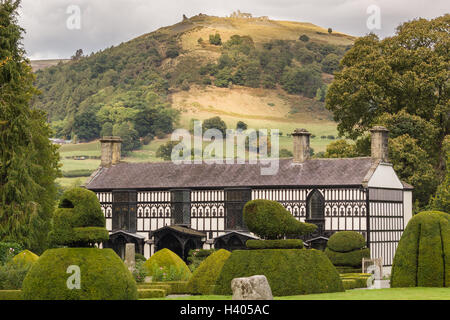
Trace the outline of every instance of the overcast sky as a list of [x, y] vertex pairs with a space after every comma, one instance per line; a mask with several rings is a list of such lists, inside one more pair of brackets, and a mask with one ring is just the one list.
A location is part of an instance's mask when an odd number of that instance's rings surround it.
[[[405, 21], [420, 17], [430, 19], [450, 12], [450, 1], [446, 0], [421, 1], [417, 0], [248, 0], [190, 0], [182, 1], [166, 0], [162, 1], [152, 0], [22, 0], [22, 5], [19, 22], [27, 31], [23, 42], [28, 55], [32, 59], [69, 58], [79, 47], [87, 54], [127, 41], [135, 37], [181, 21], [182, 15], [185, 14], [189, 17], [200, 13], [219, 16], [226, 16], [238, 9], [242, 12], [248, 12], [256, 16], [268, 16], [272, 19], [308, 22], [337, 31], [357, 36], [366, 34], [372, 31], [382, 37], [393, 35], [396, 26]], [[379, 8], [379, 20], [377, 20], [377, 8]]]

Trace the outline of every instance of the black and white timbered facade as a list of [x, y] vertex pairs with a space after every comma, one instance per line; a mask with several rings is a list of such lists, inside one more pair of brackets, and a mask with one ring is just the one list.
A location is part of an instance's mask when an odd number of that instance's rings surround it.
[[[242, 209], [246, 202], [253, 199], [265, 199], [278, 201], [298, 220], [317, 224], [317, 232], [303, 239], [307, 245], [322, 248], [330, 236], [336, 231], [351, 230], [359, 232], [365, 236], [373, 258], [382, 257], [384, 266], [390, 266], [399, 240], [406, 225], [412, 214], [412, 187], [399, 180], [391, 164], [387, 162], [387, 130], [378, 127], [372, 131], [372, 157], [337, 159], [309, 159], [305, 154], [309, 153], [309, 133], [299, 130], [294, 133], [294, 159], [279, 159], [279, 169], [275, 175], [261, 175], [262, 163], [250, 164], [178, 164], [170, 162], [152, 163], [127, 163], [102, 159], [102, 165], [87, 182], [86, 187], [97, 194], [107, 221], [107, 228], [110, 232], [110, 241], [104, 245], [113, 248], [122, 256], [124, 243], [134, 242], [138, 251], [148, 257], [158, 250], [168, 248], [185, 258], [191, 248], [224, 248], [232, 250], [245, 247], [245, 241], [256, 237], [247, 230], [243, 220]], [[112, 155], [111, 146], [120, 152], [120, 139], [110, 138], [102, 140], [102, 155]]]

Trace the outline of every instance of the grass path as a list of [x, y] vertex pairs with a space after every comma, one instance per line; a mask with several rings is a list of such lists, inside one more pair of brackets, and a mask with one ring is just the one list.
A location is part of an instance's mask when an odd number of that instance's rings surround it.
[[[429, 288], [420, 287], [416, 288], [398, 288], [380, 289], [348, 290], [344, 292], [303, 295], [278, 297], [275, 297], [274, 300], [450, 300], [450, 288]], [[200, 296], [188, 296], [160, 299], [151, 299], [154, 300], [231, 300], [231, 296], [207, 295]]]

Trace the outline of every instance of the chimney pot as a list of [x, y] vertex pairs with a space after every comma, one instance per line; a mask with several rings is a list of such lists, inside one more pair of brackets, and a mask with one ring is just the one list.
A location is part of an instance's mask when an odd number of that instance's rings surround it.
[[101, 167], [109, 167], [113, 165], [118, 164], [121, 160], [121, 148], [122, 140], [120, 137], [112, 136], [107, 136], [100, 139], [101, 145]]
[[293, 161], [297, 163], [302, 163], [309, 159], [310, 157], [310, 137], [311, 133], [310, 133], [305, 129], [295, 129], [293, 133], [292, 132], [293, 140], [293, 154], [294, 158]]
[[375, 126], [370, 130], [371, 134], [371, 157], [374, 159], [380, 160], [384, 162], [389, 162], [388, 155], [388, 136], [389, 130], [382, 126]]

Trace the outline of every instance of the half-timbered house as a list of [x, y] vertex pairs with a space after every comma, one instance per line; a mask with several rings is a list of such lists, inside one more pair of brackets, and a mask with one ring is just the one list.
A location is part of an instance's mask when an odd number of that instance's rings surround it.
[[298, 220], [317, 224], [318, 228], [315, 233], [304, 238], [306, 245], [313, 247], [323, 247], [331, 234], [344, 230], [353, 230], [364, 234], [373, 257], [382, 257], [384, 266], [390, 266], [399, 240], [406, 225], [412, 214], [412, 186], [400, 181], [388, 159], [388, 131], [382, 127], [376, 127], [371, 130], [372, 136], [372, 157], [328, 159], [311, 159], [309, 149], [310, 133], [303, 129], [293, 132], [294, 158], [279, 160], [279, 171], [273, 175], [261, 175], [261, 163], [227, 164], [178, 164], [171, 162], [139, 163], [120, 162], [121, 138], [109, 137], [102, 139], [102, 162], [100, 167], [90, 178], [85, 187], [97, 193], [106, 219], [111, 238], [104, 246], [114, 248], [122, 257], [125, 243], [131, 242], [136, 244], [136, 250], [148, 257], [158, 250], [167, 247], [185, 259], [190, 248], [224, 248], [232, 250], [245, 247], [245, 241], [256, 237], [247, 230], [243, 220], [243, 205], [251, 199], [266, 199], [278, 201]]

